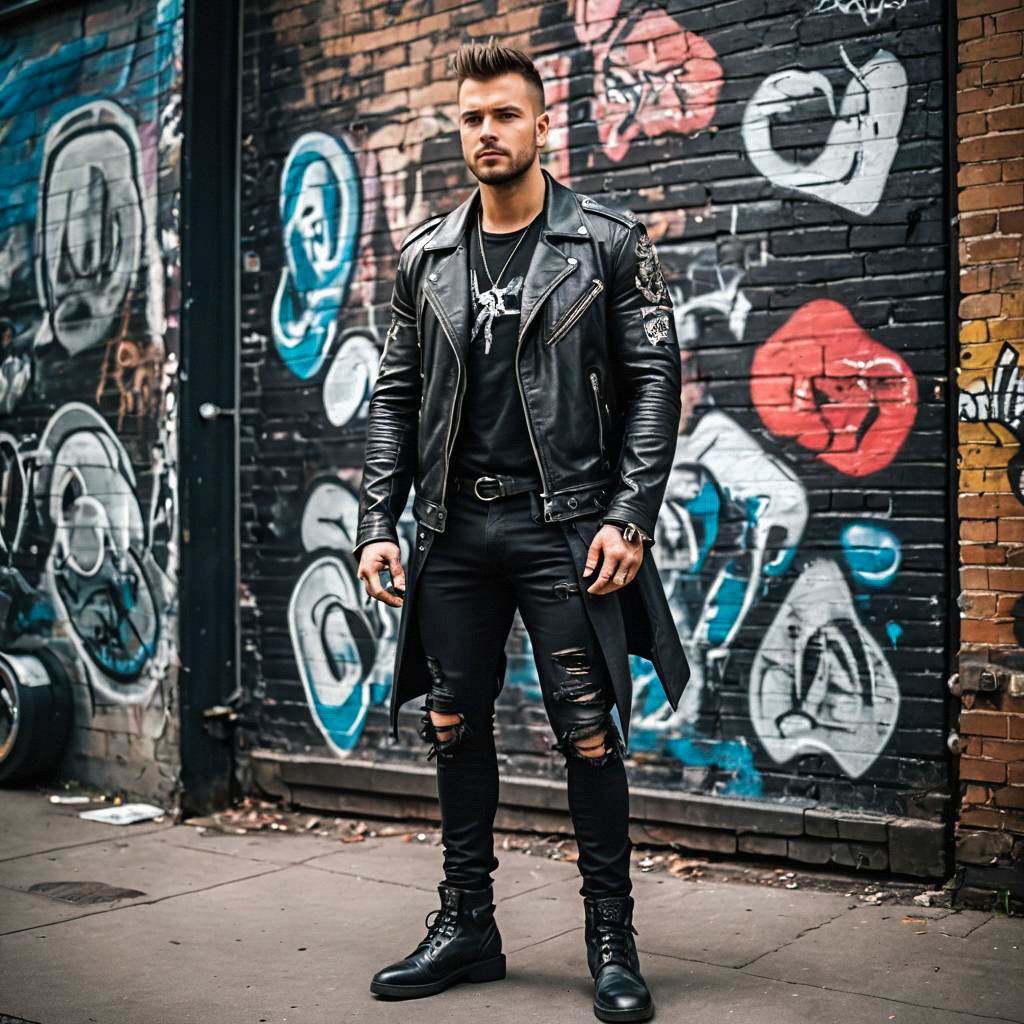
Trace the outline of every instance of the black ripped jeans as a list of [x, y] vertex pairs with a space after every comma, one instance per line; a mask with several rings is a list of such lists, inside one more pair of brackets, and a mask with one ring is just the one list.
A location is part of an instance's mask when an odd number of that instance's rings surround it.
[[[434, 539], [418, 581], [415, 609], [433, 683], [425, 702], [421, 733], [436, 757], [446, 883], [470, 891], [487, 888], [498, 862], [494, 855], [492, 829], [498, 801], [498, 769], [493, 732], [495, 700], [503, 682], [497, 674], [517, 606], [530, 637], [547, 714], [567, 766], [567, 795], [579, 849], [578, 865], [585, 895], [626, 895], [632, 890], [629, 875], [628, 788], [620, 733], [609, 714], [615, 703], [607, 669], [583, 602], [570, 550], [561, 526], [534, 522], [528, 492], [484, 503], [469, 491], [451, 489], [446, 530]], [[454, 726], [432, 726], [429, 711], [461, 716]]]

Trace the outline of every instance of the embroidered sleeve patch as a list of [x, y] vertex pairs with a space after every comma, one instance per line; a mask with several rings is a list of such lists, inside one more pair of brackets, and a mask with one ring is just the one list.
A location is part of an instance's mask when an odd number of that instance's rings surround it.
[[647, 301], [653, 305], [659, 305], [668, 293], [655, 248], [645, 229], [641, 226], [635, 249], [638, 262], [635, 280], [636, 286]]
[[645, 331], [648, 341], [653, 345], [659, 345], [669, 337], [669, 320], [670, 310], [660, 306], [642, 306], [641, 311]]

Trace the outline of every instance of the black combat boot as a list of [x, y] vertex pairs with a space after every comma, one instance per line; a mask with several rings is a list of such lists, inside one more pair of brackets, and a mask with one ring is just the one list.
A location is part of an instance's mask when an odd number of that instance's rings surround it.
[[630, 896], [612, 897], [584, 897], [585, 936], [589, 969], [595, 980], [594, 1013], [601, 1021], [624, 1022], [647, 1021], [655, 1013], [652, 997], [640, 973], [638, 957], [633, 936], [636, 932], [632, 925], [633, 900]]
[[[427, 935], [409, 956], [377, 972], [371, 981], [370, 990], [376, 994], [393, 998], [413, 998], [433, 995], [459, 981], [484, 982], [504, 978], [506, 973], [505, 957], [501, 952], [501, 938], [494, 920], [493, 888], [477, 892], [461, 890], [442, 884], [438, 887], [442, 907], [427, 914]], [[431, 924], [430, 914], [438, 915]]]

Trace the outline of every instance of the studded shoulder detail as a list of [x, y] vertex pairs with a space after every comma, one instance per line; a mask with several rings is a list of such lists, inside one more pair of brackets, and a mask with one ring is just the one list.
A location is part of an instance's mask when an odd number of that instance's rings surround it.
[[430, 218], [413, 228], [404, 238], [400, 247], [400, 251], [408, 247], [411, 243], [439, 225], [445, 219], [445, 215], [437, 215]]
[[588, 196], [581, 196], [580, 201], [581, 205], [586, 212], [602, 215], [619, 223], [628, 228], [632, 227], [637, 223], [638, 217], [631, 211], [607, 206]]

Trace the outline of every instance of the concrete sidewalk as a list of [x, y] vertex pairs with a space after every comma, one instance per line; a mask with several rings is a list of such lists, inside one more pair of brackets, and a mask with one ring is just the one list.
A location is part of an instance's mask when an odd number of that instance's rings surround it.
[[[0, 791], [0, 1024], [23, 1020], [48, 1024], [222, 1024], [439, 1021], [508, 1024], [593, 1021], [582, 937], [582, 913], [576, 864], [502, 850], [495, 895], [510, 973], [502, 983], [458, 986], [430, 1000], [377, 1002], [366, 988], [374, 969], [410, 951], [423, 933], [423, 916], [435, 906], [440, 853], [430, 832], [420, 841], [396, 835], [343, 844], [333, 837], [277, 831], [237, 834], [162, 821], [118, 828], [78, 819], [79, 807], [50, 804], [42, 791]], [[1024, 1021], [1024, 921], [978, 912], [892, 904], [870, 905], [846, 894], [636, 872], [638, 944], [661, 1022], [772, 1024], [886, 1024], [957, 1024], [969, 1021]], [[47, 895], [32, 887], [57, 882], [78, 883]]]

